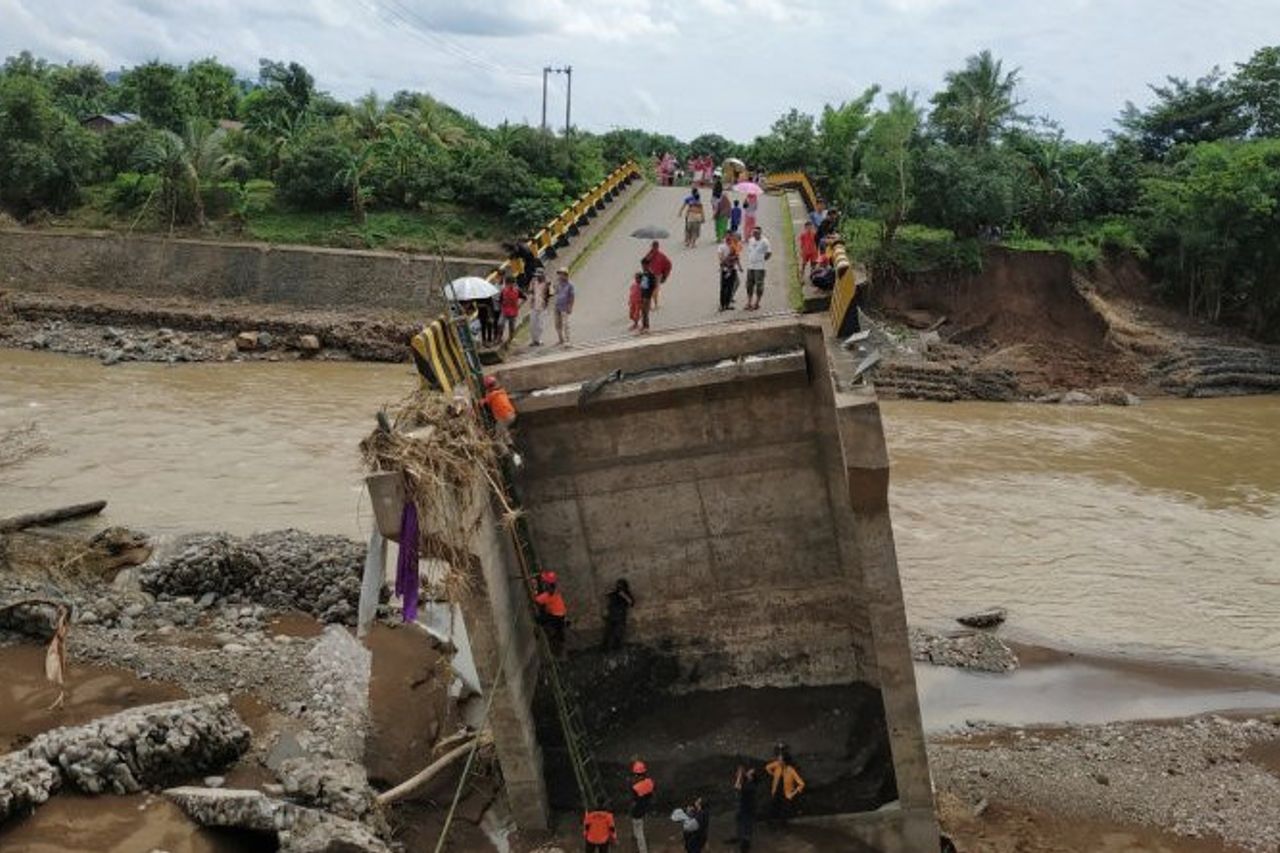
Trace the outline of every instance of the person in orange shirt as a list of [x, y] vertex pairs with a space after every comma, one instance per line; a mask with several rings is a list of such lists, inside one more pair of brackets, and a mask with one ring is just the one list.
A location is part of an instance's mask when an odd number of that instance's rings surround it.
[[608, 853], [612, 845], [617, 842], [616, 826], [613, 814], [606, 809], [603, 798], [597, 798], [594, 810], [586, 812], [583, 823], [583, 829], [586, 853]]
[[766, 765], [765, 770], [771, 780], [770, 788], [771, 802], [771, 818], [775, 821], [785, 821], [794, 813], [795, 799], [805, 789], [805, 784], [796, 767], [785, 744], [779, 742], [775, 747], [775, 758]]
[[[542, 583], [542, 591], [534, 595], [534, 601], [539, 610], [538, 621], [546, 633], [553, 654], [560, 658], [563, 653], [567, 620], [567, 605], [563, 597], [559, 592], [557, 583]], [[543, 572], [542, 578], [548, 573]]]
[[516, 419], [516, 410], [508, 394], [498, 382], [494, 376], [489, 375], [484, 378], [485, 393], [483, 402], [496, 423], [499, 435], [506, 439]]

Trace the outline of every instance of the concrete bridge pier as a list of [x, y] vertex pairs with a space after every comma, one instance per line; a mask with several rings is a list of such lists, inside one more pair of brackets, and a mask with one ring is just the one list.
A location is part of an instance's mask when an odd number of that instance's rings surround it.
[[[823, 321], [787, 316], [690, 329], [568, 351], [506, 365], [499, 374], [521, 411], [516, 436], [526, 463], [518, 481], [539, 557], [558, 573], [575, 623], [564, 671], [582, 696], [584, 718], [602, 743], [596, 754], [606, 785], [622, 802], [630, 757], [643, 754], [656, 778], [663, 808], [699, 793], [727, 803], [733, 768], [743, 754], [765, 760], [778, 739], [787, 742], [806, 776], [799, 820], [828, 824], [887, 853], [935, 850], [937, 831], [887, 501], [889, 467], [875, 391], [851, 380], [852, 362], [828, 337]], [[493, 725], [510, 801], [522, 828], [545, 828], [549, 808], [577, 808], [562, 749], [538, 702], [536, 646], [508, 538], [493, 518], [477, 527], [475, 552], [483, 582], [464, 609], [481, 682], [490, 690], [500, 661], [507, 660], [496, 686]], [[637, 596], [625, 651], [606, 655], [598, 647], [605, 595], [617, 577], [627, 577]], [[623, 376], [583, 399], [580, 384], [616, 370]]]

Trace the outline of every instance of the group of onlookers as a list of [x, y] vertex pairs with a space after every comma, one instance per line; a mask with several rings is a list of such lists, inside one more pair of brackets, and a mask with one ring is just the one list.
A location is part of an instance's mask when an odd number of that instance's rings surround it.
[[[561, 268], [556, 271], [554, 283], [548, 281], [543, 267], [540, 263], [534, 268], [526, 267], [527, 276], [507, 273], [497, 296], [492, 299], [474, 300], [470, 313], [473, 337], [478, 337], [484, 346], [496, 346], [513, 341], [517, 330], [521, 306], [527, 302], [529, 307], [530, 331], [530, 346], [541, 346], [547, 313], [551, 314], [559, 344], [570, 343], [570, 321], [576, 297], [575, 287], [569, 278], [569, 269]], [[528, 282], [522, 286], [521, 278]]]

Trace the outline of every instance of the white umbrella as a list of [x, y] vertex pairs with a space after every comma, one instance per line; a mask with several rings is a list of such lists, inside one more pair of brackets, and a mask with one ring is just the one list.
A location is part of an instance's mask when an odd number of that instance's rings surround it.
[[492, 283], [486, 279], [475, 276], [466, 276], [454, 280], [444, 286], [444, 295], [448, 298], [461, 301], [486, 299], [491, 298], [499, 293], [499, 289]]

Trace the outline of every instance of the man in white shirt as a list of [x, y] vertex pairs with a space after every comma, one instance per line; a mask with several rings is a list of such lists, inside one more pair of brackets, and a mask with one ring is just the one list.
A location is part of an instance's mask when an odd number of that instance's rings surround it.
[[771, 258], [771, 247], [767, 239], [762, 237], [762, 229], [757, 225], [744, 246], [744, 261], [747, 278], [746, 282], [747, 300], [746, 310], [758, 310], [763, 292], [766, 268], [766, 262]]

